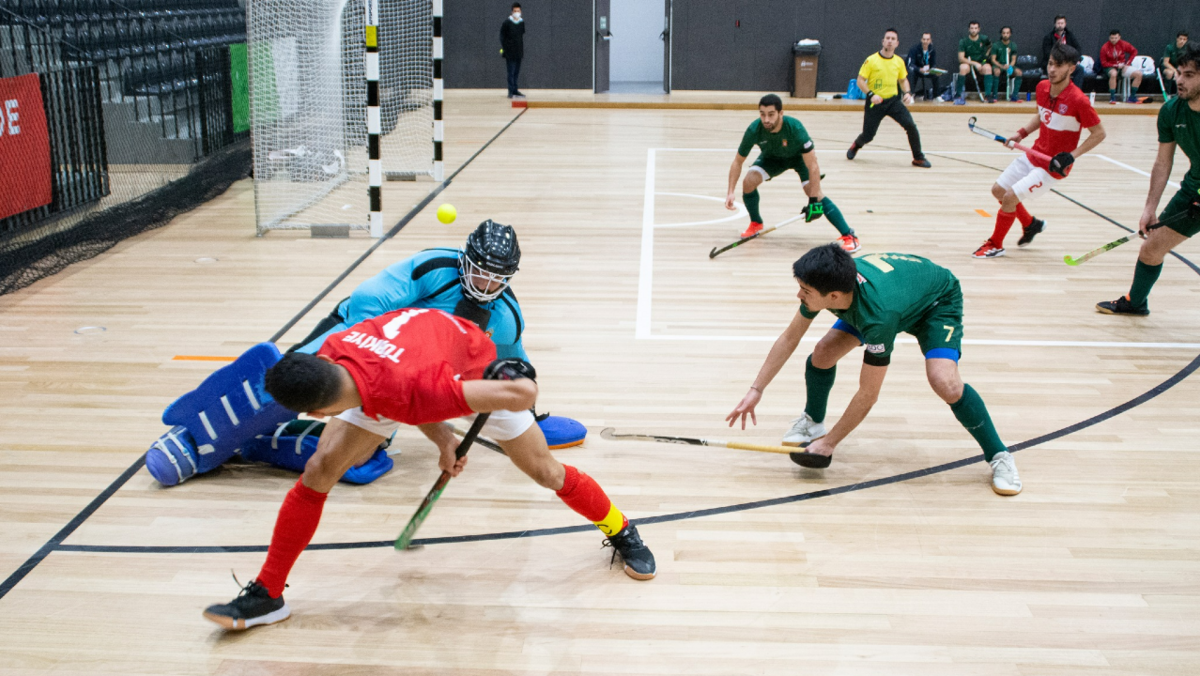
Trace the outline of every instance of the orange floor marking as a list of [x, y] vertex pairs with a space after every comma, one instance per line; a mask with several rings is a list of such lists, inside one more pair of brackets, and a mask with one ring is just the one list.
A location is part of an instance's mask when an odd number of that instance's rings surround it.
[[987, 218], [991, 218], [992, 216], [987, 212], [981, 209], [975, 209], [975, 212], [981, 216]]
[[204, 361], [227, 362], [234, 362], [238, 357], [216, 356], [181, 355], [177, 355], [172, 358], [172, 360], [185, 361]]

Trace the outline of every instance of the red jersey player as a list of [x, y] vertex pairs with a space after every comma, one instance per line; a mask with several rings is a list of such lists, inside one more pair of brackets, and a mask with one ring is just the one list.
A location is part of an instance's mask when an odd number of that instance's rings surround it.
[[[1096, 147], [1106, 136], [1097, 114], [1084, 93], [1072, 83], [1071, 77], [1079, 58], [1077, 51], [1069, 45], [1058, 44], [1051, 51], [1047, 67], [1049, 79], [1038, 83], [1036, 90], [1038, 113], [1034, 118], [1010, 138], [1012, 142], [1020, 141], [1035, 130], [1040, 131], [1033, 150], [1051, 158], [1048, 162], [1042, 157], [1029, 153], [1014, 160], [992, 186], [992, 194], [1001, 204], [992, 236], [972, 255], [978, 259], [993, 258], [1005, 255], [1003, 242], [1015, 219], [1020, 219], [1023, 231], [1017, 246], [1026, 247], [1046, 226], [1043, 220], [1033, 218], [1025, 208], [1024, 202], [1047, 192], [1070, 173], [1071, 166], [1076, 158]], [[1090, 130], [1087, 139], [1079, 143], [1083, 128]]]
[[487, 412], [491, 414], [482, 431], [496, 440], [518, 468], [544, 487], [552, 489], [569, 507], [595, 523], [625, 562], [625, 573], [636, 579], [652, 579], [656, 573], [654, 557], [637, 532], [592, 478], [552, 457], [530, 410], [538, 394], [531, 365], [519, 360], [496, 360], [495, 346], [475, 324], [439, 310], [409, 308], [381, 315], [330, 336], [316, 355], [291, 352], [266, 373], [265, 388], [283, 407], [317, 416], [333, 416], [321, 436], [317, 450], [286, 497], [278, 515], [266, 561], [259, 575], [230, 603], [210, 606], [203, 616], [225, 628], [238, 630], [283, 621], [291, 612], [281, 595], [289, 572], [317, 528], [327, 494], [347, 469], [366, 460], [402, 423], [415, 425], [440, 448], [439, 467], [457, 477], [468, 458], [455, 459], [458, 440], [442, 421]]

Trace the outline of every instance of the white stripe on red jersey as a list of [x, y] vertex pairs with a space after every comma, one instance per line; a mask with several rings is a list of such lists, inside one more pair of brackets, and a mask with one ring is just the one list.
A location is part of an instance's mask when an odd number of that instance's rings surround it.
[[[1040, 123], [1039, 134], [1033, 149], [1051, 158], [1060, 153], [1074, 151], [1078, 146], [1082, 129], [1098, 125], [1100, 120], [1086, 95], [1075, 85], [1070, 82], [1057, 98], [1050, 98], [1050, 80], [1043, 80], [1037, 84], [1036, 95]], [[1027, 159], [1035, 166], [1049, 171], [1048, 161], [1027, 152]], [[1068, 166], [1065, 176], [1071, 172]]]

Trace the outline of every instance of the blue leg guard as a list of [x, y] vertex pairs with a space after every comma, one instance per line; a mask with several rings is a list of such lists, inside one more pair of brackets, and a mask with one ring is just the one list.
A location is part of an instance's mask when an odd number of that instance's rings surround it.
[[164, 424], [175, 426], [170, 432], [153, 445], [147, 453], [146, 462], [149, 472], [163, 485], [172, 486], [195, 475], [211, 471], [231, 458], [244, 443], [261, 434], [272, 434], [279, 423], [294, 419], [296, 415], [275, 402], [264, 390], [264, 373], [282, 357], [278, 349], [273, 343], [262, 343], [249, 350], [232, 363], [209, 375], [196, 390], [184, 395], [167, 407], [162, 416]]
[[[326, 423], [309, 420], [295, 420], [279, 426], [273, 435], [260, 435], [243, 445], [240, 453], [243, 459], [255, 462], [262, 462], [293, 471], [302, 473], [308, 461], [317, 450], [320, 435]], [[393, 459], [387, 454], [385, 442], [368, 461], [347, 471], [340, 481], [357, 484], [370, 483], [393, 468]]]

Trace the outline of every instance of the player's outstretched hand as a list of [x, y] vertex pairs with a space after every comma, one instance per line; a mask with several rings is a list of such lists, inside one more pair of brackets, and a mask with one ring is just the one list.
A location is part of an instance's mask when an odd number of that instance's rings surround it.
[[828, 456], [832, 455], [835, 449], [835, 445], [827, 441], [827, 437], [822, 437], [811, 442], [803, 450], [808, 453]]
[[457, 442], [445, 445], [441, 447], [438, 465], [440, 469], [449, 473], [451, 477], [457, 477], [464, 469], [469, 457], [465, 455], [461, 458], [456, 458]]
[[741, 421], [741, 429], [746, 429], [746, 417], [749, 416], [753, 425], [757, 425], [755, 409], [760, 400], [762, 395], [757, 389], [751, 388], [734, 410], [725, 418], [731, 428], [740, 417]]
[[735, 203], [735, 194], [731, 192], [727, 194], [725, 202], [725, 208], [728, 210], [736, 210]]

